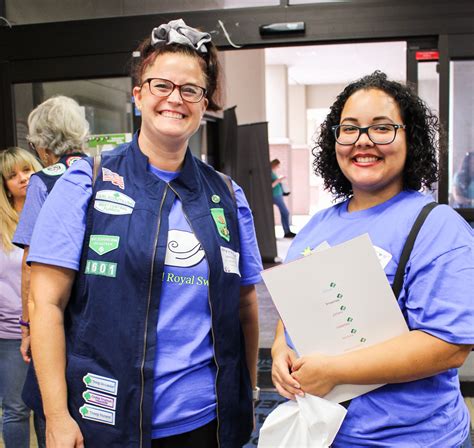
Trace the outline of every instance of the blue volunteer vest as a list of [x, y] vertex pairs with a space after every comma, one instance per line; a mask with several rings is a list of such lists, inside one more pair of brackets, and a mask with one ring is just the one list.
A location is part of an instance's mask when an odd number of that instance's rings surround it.
[[[67, 358], [68, 407], [73, 418], [78, 422], [88, 448], [119, 447], [150, 447], [153, 397], [154, 362], [157, 340], [156, 331], [168, 232], [168, 216], [175, 197], [179, 196], [189, 223], [205, 252], [209, 268], [209, 298], [215, 361], [217, 366], [216, 389], [219, 444], [223, 448], [241, 447], [251, 435], [253, 414], [250, 380], [245, 358], [245, 346], [239, 318], [240, 278], [223, 260], [238, 254], [240, 249], [236, 206], [227, 186], [215, 170], [192, 156], [188, 149], [180, 176], [167, 184], [147, 170], [148, 158], [139, 150], [136, 134], [133, 141], [103, 155], [88, 211], [86, 232], [80, 267], [65, 315]], [[212, 216], [211, 209], [222, 208], [226, 224], [218, 226]]]
[[67, 154], [61, 157], [57, 163], [45, 168], [42, 170], [32, 175], [39, 177], [42, 180], [46, 187], [48, 195], [50, 193], [56, 182], [74, 162], [83, 158], [87, 156], [83, 153], [79, 152], [75, 152], [73, 153]]

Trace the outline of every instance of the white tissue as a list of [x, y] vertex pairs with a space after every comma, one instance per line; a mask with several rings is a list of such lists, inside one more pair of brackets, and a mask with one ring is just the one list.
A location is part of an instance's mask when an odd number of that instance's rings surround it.
[[344, 419], [347, 412], [345, 408], [338, 404], [306, 393], [304, 397], [296, 397], [296, 401], [289, 401], [280, 405], [268, 415], [260, 431], [258, 448], [326, 448], [331, 445]]

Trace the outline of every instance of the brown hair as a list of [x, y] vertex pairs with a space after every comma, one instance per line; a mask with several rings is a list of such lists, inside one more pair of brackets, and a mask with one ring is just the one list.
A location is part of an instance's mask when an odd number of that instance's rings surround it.
[[158, 56], [167, 53], [178, 53], [198, 58], [205, 77], [208, 103], [208, 109], [214, 111], [220, 110], [220, 68], [217, 56], [217, 51], [212, 42], [206, 43], [208, 53], [200, 53], [188, 46], [174, 43], [160, 46], [156, 48], [152, 46], [150, 36], [141, 42], [134, 54], [140, 54], [136, 57], [133, 57], [131, 65], [131, 74], [133, 82], [135, 86], [141, 86], [143, 74], [148, 67], [152, 65]]

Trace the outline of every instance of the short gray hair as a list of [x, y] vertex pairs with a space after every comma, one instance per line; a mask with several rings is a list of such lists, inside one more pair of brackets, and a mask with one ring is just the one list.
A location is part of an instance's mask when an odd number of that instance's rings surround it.
[[35, 108], [30, 114], [28, 118], [28, 122], [29, 134], [27, 139], [37, 147], [48, 149], [58, 156], [61, 156], [72, 151], [82, 151], [89, 133], [89, 124], [85, 118], [83, 108], [74, 100], [65, 96], [55, 96], [45, 101]]

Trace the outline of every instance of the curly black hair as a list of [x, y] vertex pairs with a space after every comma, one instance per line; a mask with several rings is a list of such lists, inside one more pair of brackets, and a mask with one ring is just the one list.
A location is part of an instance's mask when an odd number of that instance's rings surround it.
[[403, 176], [403, 189], [419, 190], [423, 187], [429, 188], [438, 180], [438, 166], [437, 157], [439, 146], [439, 120], [428, 107], [409, 86], [403, 85], [397, 82], [388, 80], [386, 74], [380, 71], [376, 71], [348, 85], [338, 96], [324, 122], [321, 126], [321, 131], [312, 151], [315, 158], [313, 162], [314, 173], [322, 177], [324, 182], [324, 188], [332, 193], [336, 199], [342, 198], [347, 199], [353, 194], [352, 186], [341, 170], [336, 159], [335, 144], [335, 137], [331, 127], [340, 124], [341, 114], [346, 102], [351, 95], [360, 90], [377, 89], [382, 91], [391, 96], [398, 104], [403, 122], [406, 126], [407, 153]]

